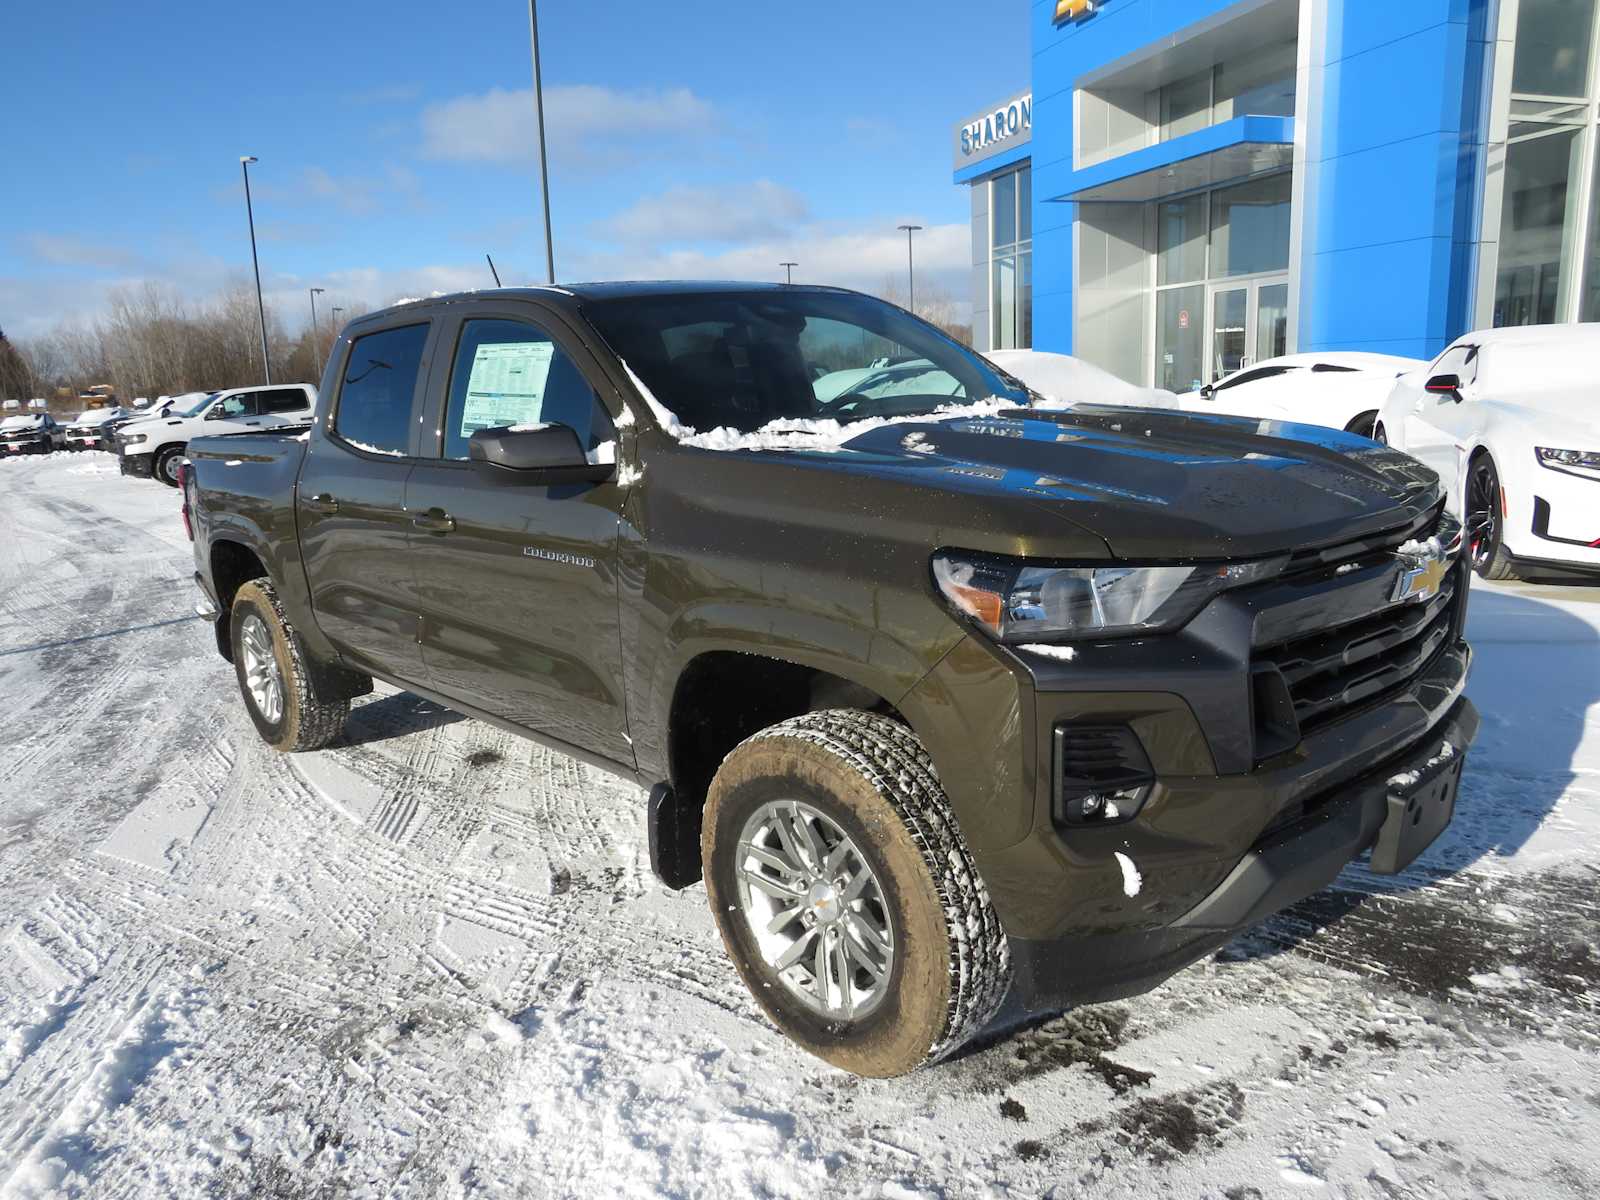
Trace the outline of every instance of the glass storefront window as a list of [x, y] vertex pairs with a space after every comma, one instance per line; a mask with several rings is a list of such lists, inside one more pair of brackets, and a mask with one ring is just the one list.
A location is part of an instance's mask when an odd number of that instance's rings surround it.
[[1032, 343], [1031, 250], [1031, 168], [1024, 167], [991, 179], [992, 256], [990, 271], [991, 346], [998, 349], [1029, 348]]
[[1578, 181], [1583, 129], [1575, 127], [1554, 126], [1515, 142], [1507, 148], [1494, 315], [1495, 326], [1553, 323], [1560, 320], [1563, 267], [1573, 262], [1572, 245], [1576, 235], [1577, 188], [1568, 185]]
[[1213, 123], [1244, 115], [1293, 116], [1295, 112], [1297, 48], [1293, 42], [1269, 48], [1244, 60], [1219, 65], [1216, 70]]
[[997, 248], [1014, 244], [1018, 241], [1017, 214], [1017, 173], [1013, 172], [994, 178], [991, 200], [993, 216], [993, 245]]
[[1161, 203], [1157, 211], [1157, 283], [1163, 285], [1201, 280], [1206, 277], [1207, 226], [1206, 221], [1206, 195], [1200, 194], [1178, 200]]
[[1282, 356], [1287, 353], [1288, 311], [1288, 285], [1284, 283], [1259, 286], [1257, 326], [1257, 343], [1254, 361], [1258, 363], [1265, 360]]
[[1208, 70], [1160, 88], [1160, 140], [1165, 141], [1205, 128], [1211, 123], [1212, 91], [1212, 70]]
[[1587, 322], [1600, 321], [1600, 154], [1595, 158], [1595, 173], [1588, 241], [1587, 263], [1584, 294], [1581, 309], [1580, 320]]
[[1291, 182], [1289, 173], [1283, 172], [1212, 193], [1211, 253], [1210, 274], [1213, 278], [1287, 270], [1289, 257]]
[[1588, 95], [1590, 47], [1595, 18], [1596, 0], [1520, 0], [1516, 36], [1512, 88], [1517, 93], [1539, 96], [1583, 97]]
[[1157, 293], [1155, 386], [1179, 393], [1189, 392], [1203, 383], [1202, 343], [1204, 327], [1205, 288], [1202, 284], [1165, 290]]

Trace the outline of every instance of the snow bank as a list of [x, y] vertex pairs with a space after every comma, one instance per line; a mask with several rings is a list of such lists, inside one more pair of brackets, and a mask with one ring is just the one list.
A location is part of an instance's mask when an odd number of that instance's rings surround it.
[[1067, 407], [1087, 403], [1177, 409], [1180, 403], [1173, 392], [1134, 385], [1094, 365], [1069, 355], [1030, 350], [996, 350], [986, 352], [985, 357], [1052, 403], [1042, 407]]

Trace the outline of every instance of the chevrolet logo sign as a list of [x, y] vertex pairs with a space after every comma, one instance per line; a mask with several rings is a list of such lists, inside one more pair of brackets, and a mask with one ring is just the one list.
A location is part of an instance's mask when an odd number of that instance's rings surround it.
[[1391, 598], [1392, 602], [1415, 600], [1425, 602], [1437, 595], [1449, 570], [1449, 564], [1441, 554], [1434, 554], [1431, 550], [1422, 554], [1401, 556], [1401, 569]]
[[1098, 9], [1097, 0], [1058, 0], [1055, 11], [1054, 22], [1075, 21], [1092, 14]]

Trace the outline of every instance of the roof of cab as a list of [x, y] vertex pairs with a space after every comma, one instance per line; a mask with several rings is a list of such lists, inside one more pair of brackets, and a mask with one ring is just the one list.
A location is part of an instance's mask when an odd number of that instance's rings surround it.
[[489, 288], [400, 301], [387, 307], [355, 317], [349, 324], [356, 325], [391, 316], [397, 312], [422, 307], [441, 306], [499, 298], [539, 299], [549, 302], [622, 299], [626, 298], [729, 293], [806, 291], [849, 294], [849, 290], [821, 285], [776, 283], [752, 281], [719, 281], [664, 280], [660, 281], [612, 281], [516, 287]]

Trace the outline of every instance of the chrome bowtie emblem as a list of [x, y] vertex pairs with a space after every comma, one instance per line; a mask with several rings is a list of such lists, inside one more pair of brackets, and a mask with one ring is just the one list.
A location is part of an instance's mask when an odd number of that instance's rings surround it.
[[1405, 548], [1396, 555], [1401, 567], [1391, 598], [1393, 602], [1412, 600], [1425, 602], [1437, 595], [1448, 572], [1449, 565], [1442, 548], [1435, 541], [1419, 548]]

